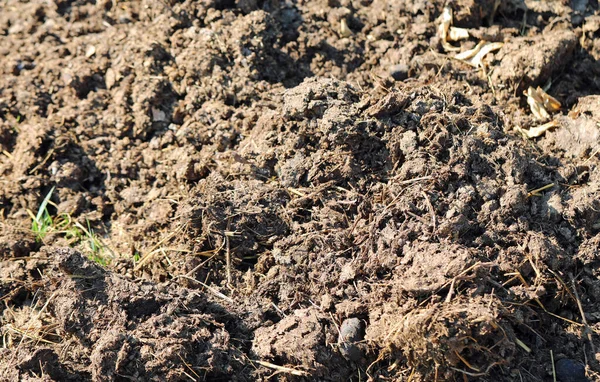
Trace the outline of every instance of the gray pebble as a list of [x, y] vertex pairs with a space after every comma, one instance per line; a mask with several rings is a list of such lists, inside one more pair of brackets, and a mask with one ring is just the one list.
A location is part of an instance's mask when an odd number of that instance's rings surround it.
[[404, 64], [398, 64], [390, 67], [390, 75], [397, 81], [402, 81], [407, 79], [408, 77], [409, 69], [408, 65]]
[[348, 318], [342, 322], [340, 329], [340, 333], [338, 341], [340, 352], [346, 359], [356, 362], [360, 361], [363, 357], [362, 350], [355, 343], [364, 339], [364, 331], [363, 322], [357, 318]]
[[569, 359], [564, 358], [557, 361], [555, 365], [556, 376], [560, 382], [590, 382], [585, 373], [585, 366], [579, 362]]
[[580, 12], [584, 13], [586, 9], [589, 1], [587, 0], [572, 0], [572, 4], [571, 4], [573, 11]]

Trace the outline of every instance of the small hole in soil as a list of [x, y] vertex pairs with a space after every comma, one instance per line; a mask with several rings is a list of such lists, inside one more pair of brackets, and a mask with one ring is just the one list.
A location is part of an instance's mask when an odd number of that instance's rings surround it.
[[264, 313], [265, 322], [267, 320], [273, 321], [272, 322], [275, 324], [279, 322], [282, 319], [280, 314], [274, 310], [269, 310]]
[[254, 268], [258, 260], [258, 258], [245, 258], [237, 267], [240, 271], [245, 272]]
[[18, 306], [24, 305], [25, 301], [29, 298], [29, 294], [26, 288], [20, 288], [13, 296], [11, 300], [9, 301], [11, 301], [13, 305]]
[[62, 2], [56, 2], [57, 8], [57, 12], [60, 16], [64, 16], [71, 11], [71, 6], [70, 2], [64, 1], [60, 1]]
[[235, 7], [236, 4], [234, 0], [218, 0], [214, 2], [214, 8], [218, 10], [230, 9]]

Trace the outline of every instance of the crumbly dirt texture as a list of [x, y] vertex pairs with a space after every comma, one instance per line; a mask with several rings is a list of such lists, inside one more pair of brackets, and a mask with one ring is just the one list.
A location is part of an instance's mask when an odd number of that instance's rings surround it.
[[[500, 1], [346, 0], [58, 0], [0, 1], [0, 381], [554, 381], [595, 381], [600, 371], [600, 16], [597, 0]], [[454, 26], [468, 28], [469, 39], [449, 43], [465, 52], [483, 39], [505, 44], [484, 57], [482, 68], [454, 59], [437, 32], [445, 5], [454, 10]], [[531, 113], [523, 91], [539, 85], [563, 104], [552, 116], [556, 126], [539, 137], [527, 140], [519, 131], [542, 125]], [[39, 215], [46, 224], [43, 233], [32, 224]]]

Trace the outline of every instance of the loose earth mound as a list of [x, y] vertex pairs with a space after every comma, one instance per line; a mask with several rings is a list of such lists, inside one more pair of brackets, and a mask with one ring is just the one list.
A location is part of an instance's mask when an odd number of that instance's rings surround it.
[[[5, 0], [0, 3], [0, 350], [0, 380], [107, 381], [401, 380], [406, 381], [591, 381], [600, 378], [600, 19], [597, 1], [536, 1], [306, 0], [255, 0], [29, 1]], [[549, 107], [553, 101], [546, 97], [536, 106], [522, 93], [539, 87], [560, 102], [558, 109], [540, 117], [530, 107]], [[470, 49], [491, 49], [468, 57]]]

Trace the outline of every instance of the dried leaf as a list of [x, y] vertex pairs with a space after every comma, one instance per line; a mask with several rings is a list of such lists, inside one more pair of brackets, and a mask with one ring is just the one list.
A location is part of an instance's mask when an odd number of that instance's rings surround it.
[[442, 47], [447, 51], [457, 51], [461, 49], [459, 47], [455, 47], [448, 43], [449, 31], [453, 20], [452, 11], [450, 7], [445, 7], [443, 10], [440, 21], [440, 24], [438, 28], [438, 34], [441, 40]]
[[539, 87], [535, 89], [530, 86], [524, 94], [527, 96], [527, 101], [534, 116], [537, 120], [542, 120], [550, 118], [550, 115], [548, 111], [556, 111], [560, 109], [561, 103], [557, 100], [551, 96], [547, 94], [544, 90]]
[[459, 60], [466, 60], [470, 59], [476, 55], [481, 49], [485, 44], [486, 42], [482, 40], [472, 49], [462, 52], [453, 57]]
[[527, 102], [530, 107], [531, 111], [533, 115], [536, 119], [541, 120], [547, 119], [550, 117], [543, 105], [543, 102], [533, 87], [529, 87], [526, 93], [527, 98]]
[[531, 128], [528, 130], [523, 129], [515, 125], [515, 130], [521, 134], [526, 138], [530, 139], [539, 137], [543, 135], [547, 131], [552, 128], [560, 126], [557, 121], [552, 121], [536, 127]]
[[451, 27], [449, 29], [448, 35], [447, 37], [449, 41], [457, 41], [467, 39], [470, 37], [468, 29], [463, 28]]
[[470, 62], [473, 66], [477, 67], [481, 67], [483, 64], [483, 60], [486, 55], [494, 51], [501, 49], [504, 43], [497, 42], [493, 43], [487, 42], [481, 48], [479, 52], [472, 58]]
[[561, 106], [561, 103], [553, 97], [546, 93], [542, 88], [538, 87], [536, 90], [538, 94], [541, 98], [543, 100], [543, 104], [546, 109], [547, 110], [551, 112], [560, 110]]
[[486, 55], [496, 50], [498, 50], [503, 47], [503, 43], [498, 42], [494, 43], [488, 42], [482, 40], [478, 43], [476, 47], [470, 50], [457, 54], [454, 58], [462, 60], [475, 67], [479, 67], [483, 66], [483, 60]]

